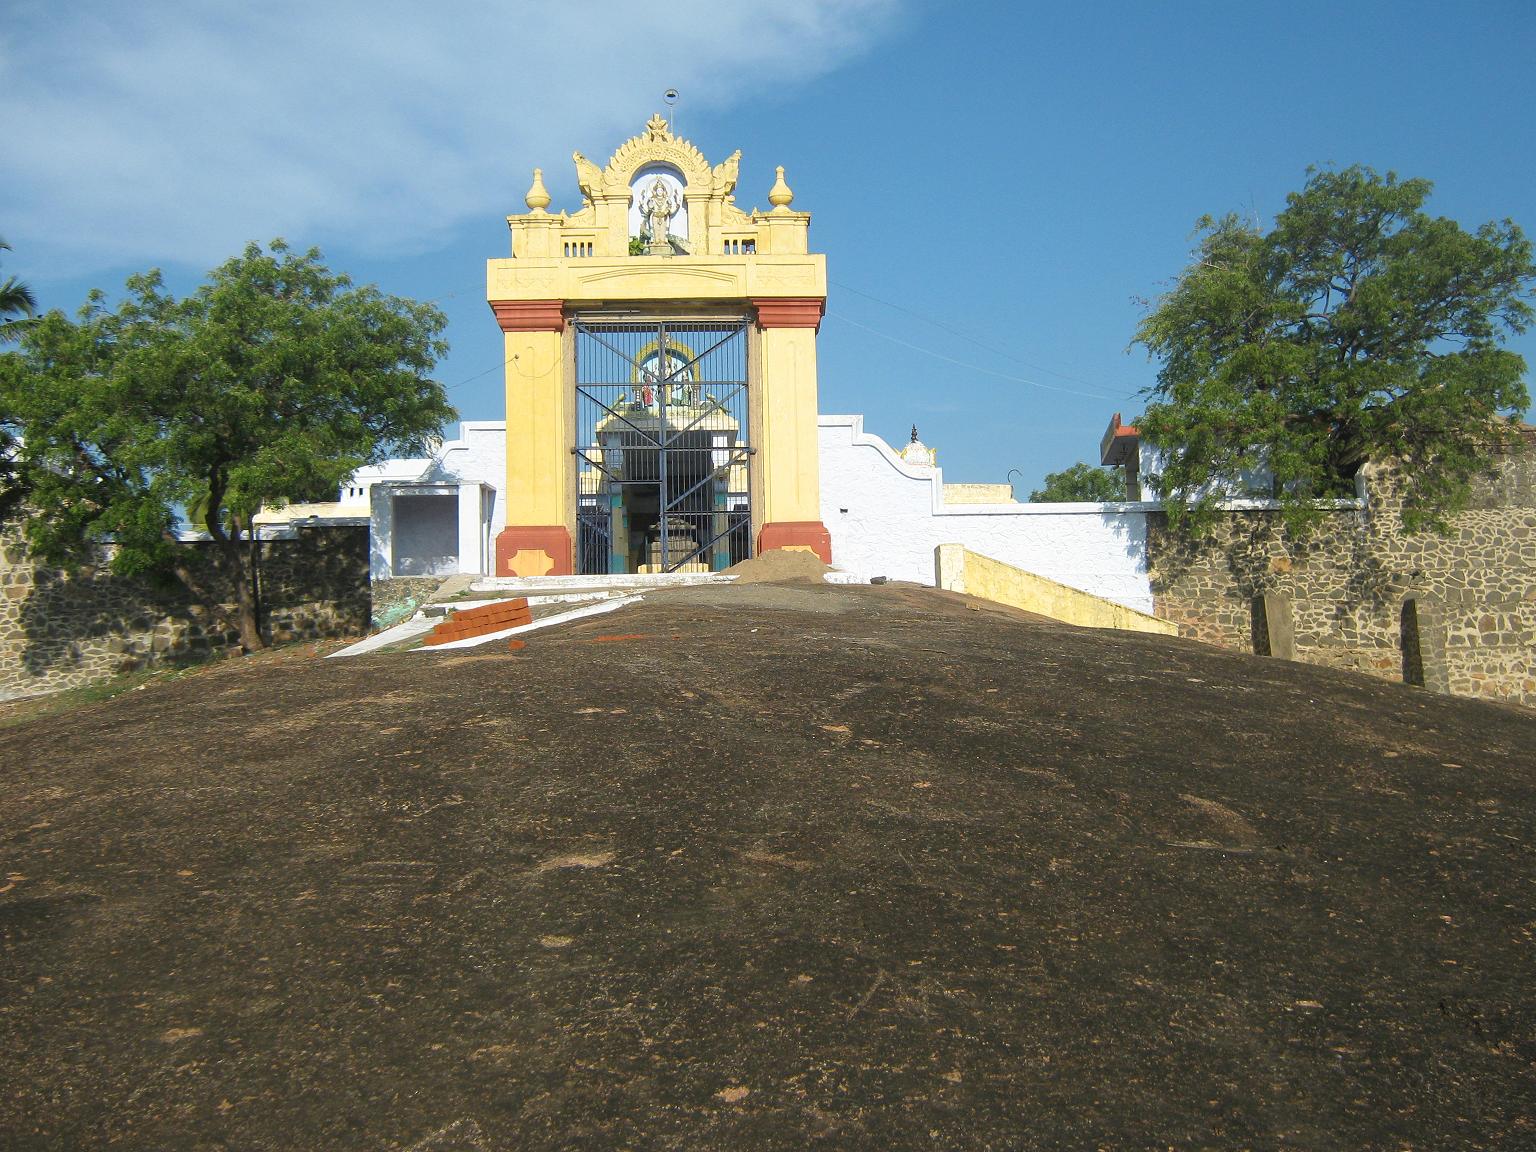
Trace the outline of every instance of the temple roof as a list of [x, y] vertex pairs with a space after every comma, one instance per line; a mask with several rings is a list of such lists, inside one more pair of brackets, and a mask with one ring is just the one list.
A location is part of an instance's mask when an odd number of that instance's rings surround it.
[[[734, 203], [741, 154], [739, 149], [714, 166], [693, 143], [674, 134], [661, 114], [652, 115], [643, 131], [621, 143], [602, 167], [578, 151], [572, 153], [583, 204], [577, 212], [548, 212], [552, 199], [538, 167], [524, 199], [528, 212], [508, 216], [515, 258], [604, 259], [632, 256], [631, 241], [658, 228], [643, 228], [636, 220], [667, 218], [668, 197], [676, 198], [664, 239], [652, 237], [642, 255], [720, 257], [806, 255], [809, 214], [791, 210], [794, 195], [780, 167], [767, 194], [770, 210], [745, 212]], [[657, 184], [650, 213], [640, 210], [646, 190]]]
[[706, 192], [713, 197], [728, 198], [736, 186], [740, 156], [739, 148], [713, 169], [698, 148], [689, 141], [674, 135], [663, 117], [655, 113], [647, 123], [645, 131], [627, 140], [617, 148], [604, 168], [600, 168], [577, 150], [573, 154], [580, 190], [589, 203], [601, 195], [621, 192], [627, 195], [636, 173], [650, 165], [663, 164], [679, 171], [690, 192]]

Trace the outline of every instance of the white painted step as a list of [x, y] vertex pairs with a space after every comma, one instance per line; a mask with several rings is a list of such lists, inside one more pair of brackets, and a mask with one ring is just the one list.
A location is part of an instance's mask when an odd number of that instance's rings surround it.
[[470, 586], [472, 591], [501, 593], [507, 595], [551, 595], [578, 592], [618, 592], [711, 584], [730, 584], [737, 576], [717, 573], [659, 573], [655, 574], [631, 574], [519, 577], [481, 577]]
[[424, 635], [434, 627], [437, 622], [419, 611], [415, 616], [401, 623], [366, 638], [348, 647], [328, 655], [326, 659], [360, 655], [398, 643], [403, 643]]

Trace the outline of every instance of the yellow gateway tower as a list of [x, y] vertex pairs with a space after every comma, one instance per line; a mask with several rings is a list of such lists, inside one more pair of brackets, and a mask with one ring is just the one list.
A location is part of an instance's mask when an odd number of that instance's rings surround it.
[[718, 570], [775, 547], [809, 550], [830, 564], [830, 541], [819, 510], [816, 339], [826, 295], [825, 257], [807, 252], [809, 214], [790, 210], [793, 197], [779, 167], [766, 212], [742, 212], [733, 202], [740, 152], [713, 167], [657, 115], [602, 167], [574, 154], [584, 205], [576, 214], [551, 214], [541, 171], [536, 168], [525, 214], [509, 216], [513, 258], [489, 260], [487, 298], [504, 334], [506, 365], [507, 526], [496, 541], [496, 575], [513, 576]]

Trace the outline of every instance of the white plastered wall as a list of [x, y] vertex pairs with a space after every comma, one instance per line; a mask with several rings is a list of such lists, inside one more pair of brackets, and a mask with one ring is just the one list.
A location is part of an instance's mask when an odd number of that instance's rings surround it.
[[458, 495], [458, 566], [461, 573], [489, 575], [492, 565], [491, 543], [505, 526], [507, 512], [500, 491], [505, 482], [506, 424], [501, 421], [462, 421], [459, 439], [445, 442], [430, 458], [392, 461], [362, 469], [348, 482], [348, 486], [361, 487], [370, 506], [371, 568], [372, 579], [387, 579], [391, 574], [393, 507], [388, 486], [374, 494], [374, 485], [434, 486]]
[[941, 544], [959, 544], [970, 550], [1145, 613], [1153, 612], [1153, 600], [1146, 564], [1146, 515], [1159, 506], [1138, 503], [1000, 504], [945, 505], [941, 468], [907, 466], [884, 440], [863, 430], [862, 415], [826, 415], [818, 417], [822, 518], [830, 533], [834, 566], [864, 579], [881, 576], [933, 585], [935, 548]]

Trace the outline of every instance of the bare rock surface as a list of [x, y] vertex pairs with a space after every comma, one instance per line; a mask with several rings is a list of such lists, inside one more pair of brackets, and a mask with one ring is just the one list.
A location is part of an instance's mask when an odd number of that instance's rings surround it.
[[894, 585], [681, 590], [529, 639], [527, 649], [229, 662], [145, 691], [0, 730], [0, 1145], [8, 1149], [559, 1149], [1512, 1148], [1533, 1146], [1536, 721], [1532, 713], [1153, 636], [1083, 631]]

